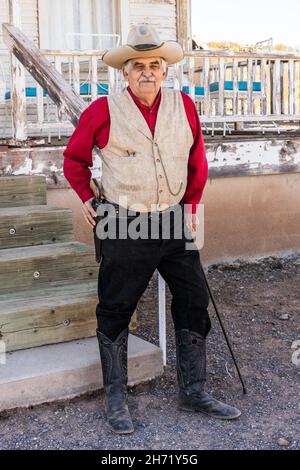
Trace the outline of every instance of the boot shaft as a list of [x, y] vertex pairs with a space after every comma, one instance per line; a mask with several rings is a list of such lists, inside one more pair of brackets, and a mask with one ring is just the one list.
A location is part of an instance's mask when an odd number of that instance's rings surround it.
[[197, 333], [184, 329], [175, 332], [176, 342], [177, 374], [179, 386], [180, 390], [199, 391], [203, 391], [206, 379], [206, 339]]
[[115, 341], [112, 341], [97, 329], [97, 335], [100, 353], [102, 368], [103, 380], [104, 388], [116, 386], [127, 385], [128, 375], [127, 369], [128, 355], [128, 335], [129, 331], [127, 327], [118, 336]]
[[110, 430], [118, 434], [128, 434], [133, 432], [133, 426], [127, 403], [127, 384], [128, 376], [127, 372], [128, 342], [128, 335], [129, 331], [126, 327], [114, 341], [112, 341], [97, 329], [97, 335], [99, 346], [102, 368], [104, 389], [105, 389], [106, 410], [107, 424]]

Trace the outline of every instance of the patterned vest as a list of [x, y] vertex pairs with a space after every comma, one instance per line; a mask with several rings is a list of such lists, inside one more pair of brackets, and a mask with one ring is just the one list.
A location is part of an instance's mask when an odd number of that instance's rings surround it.
[[111, 122], [109, 139], [106, 147], [101, 150], [102, 158], [102, 176], [101, 180], [104, 196], [111, 201], [136, 211], [159, 211], [176, 204], [182, 199], [186, 189], [189, 152], [194, 140], [192, 132], [186, 115], [181, 93], [177, 91], [161, 88], [161, 97], [155, 129], [154, 138], [146, 121], [127, 90], [120, 93], [107, 96]]

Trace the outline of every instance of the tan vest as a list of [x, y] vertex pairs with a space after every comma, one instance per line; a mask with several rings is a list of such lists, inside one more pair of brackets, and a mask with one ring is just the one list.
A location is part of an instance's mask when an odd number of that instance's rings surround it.
[[153, 137], [146, 121], [127, 90], [120, 93], [108, 96], [108, 103], [111, 123], [108, 144], [101, 150], [102, 158], [102, 176], [101, 180], [104, 196], [111, 201], [136, 211], [157, 211], [176, 204], [182, 199], [186, 189], [189, 152], [194, 139], [185, 111], [183, 100], [180, 92], [163, 88], [161, 88], [161, 100], [156, 121], [155, 132]]

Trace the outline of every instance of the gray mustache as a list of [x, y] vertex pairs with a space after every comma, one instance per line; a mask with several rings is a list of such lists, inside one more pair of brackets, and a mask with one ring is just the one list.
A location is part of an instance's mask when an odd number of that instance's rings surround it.
[[155, 82], [156, 81], [155, 77], [154, 79], [140, 79], [139, 82]]

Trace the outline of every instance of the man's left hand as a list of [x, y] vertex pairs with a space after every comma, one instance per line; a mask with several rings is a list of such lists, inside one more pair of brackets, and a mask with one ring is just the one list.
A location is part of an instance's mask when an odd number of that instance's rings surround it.
[[195, 237], [197, 229], [199, 224], [199, 220], [197, 214], [191, 214], [187, 213], [189, 214], [185, 214], [186, 225], [191, 232], [193, 237]]

